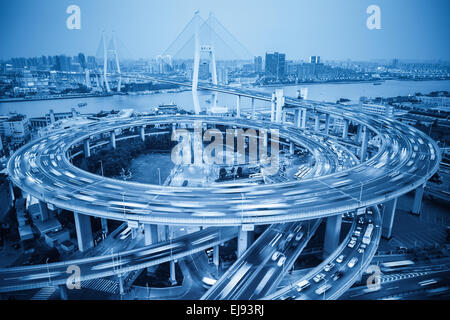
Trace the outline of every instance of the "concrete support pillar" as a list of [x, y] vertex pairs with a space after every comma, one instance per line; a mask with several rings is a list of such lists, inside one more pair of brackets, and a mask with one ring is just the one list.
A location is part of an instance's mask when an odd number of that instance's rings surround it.
[[78, 245], [78, 247], [81, 252], [84, 252], [89, 249], [93, 247], [93, 240], [90, 216], [85, 215], [74, 212], [74, 216]]
[[14, 205], [15, 199], [13, 185], [11, 181], [9, 179], [8, 184], [10, 196], [10, 206], [13, 207]]
[[238, 95], [236, 98], [236, 117], [239, 118], [240, 118], [240, 104], [241, 96]]
[[275, 120], [275, 99], [276, 101], [275, 93], [272, 94], [271, 105], [271, 122], [274, 122]]
[[326, 227], [324, 243], [324, 257], [328, 256], [337, 248], [339, 244], [341, 228], [342, 220], [342, 215], [341, 214], [329, 217], [328, 216], [326, 223]]
[[46, 203], [42, 201], [39, 200], [40, 216], [42, 222], [44, 222], [48, 220], [49, 216], [49, 211]]
[[101, 218], [101, 224], [103, 232], [106, 234], [109, 232], [107, 221], [107, 219], [103, 218]]
[[314, 131], [317, 133], [320, 131], [320, 117], [319, 115], [315, 115], [314, 119], [315, 119]]
[[171, 260], [170, 263], [170, 281], [172, 285], [176, 285], [177, 284], [176, 275], [176, 260]]
[[115, 131], [112, 131], [110, 134], [111, 147], [114, 149], [116, 149], [116, 136]]
[[170, 227], [167, 224], [164, 229], [165, 235], [165, 240], [168, 241], [171, 239]]
[[146, 246], [158, 243], [158, 232], [157, 225], [151, 224], [145, 224], [144, 227], [144, 232], [145, 244]]
[[238, 237], [237, 254], [238, 258], [242, 256], [242, 255], [247, 249], [250, 246], [253, 239], [253, 230], [250, 230], [246, 227], [241, 226], [239, 229]]
[[328, 135], [330, 126], [330, 118], [331, 118], [330, 114], [328, 114], [326, 115], [325, 130], [325, 134]]
[[118, 275], [119, 289], [120, 295], [123, 295], [124, 293], [124, 287], [123, 278], [121, 274]]
[[91, 84], [90, 75], [89, 69], [86, 69], [85, 72], [85, 80], [86, 86], [87, 88], [91, 88]]
[[280, 123], [282, 120], [282, 112], [284, 104], [284, 96], [283, 89], [276, 89], [275, 96], [276, 94], [276, 106], [275, 119], [276, 123]]
[[294, 155], [294, 153], [295, 147], [293, 142], [290, 142], [290, 147], [289, 151], [290, 149], [290, 154], [293, 155]]
[[140, 129], [140, 133], [141, 139], [144, 143], [145, 140], [145, 128], [143, 125]]
[[347, 139], [348, 135], [349, 121], [350, 120], [344, 119], [343, 132], [342, 137], [343, 139]]
[[360, 123], [358, 126], [356, 139], [356, 143], [360, 143], [361, 139], [362, 131], [363, 127]]
[[287, 114], [286, 110], [283, 109], [282, 112], [281, 123], [284, 123], [282, 124], [286, 123]]
[[59, 285], [60, 299], [63, 300], [68, 300], [68, 294], [66, 285]]
[[295, 126], [298, 128], [300, 128], [301, 124], [301, 119], [302, 113], [300, 109], [296, 109], [295, 112]]
[[219, 266], [220, 260], [219, 249], [219, 245], [215, 245], [217, 246], [214, 246], [213, 251], [213, 262], [217, 269]]
[[386, 239], [390, 239], [392, 236], [392, 231], [395, 214], [397, 203], [397, 198], [396, 198], [392, 200], [385, 203], [384, 202], [382, 221], [382, 237]]
[[84, 152], [85, 158], [89, 158], [91, 154], [90, 151], [90, 141], [91, 140], [87, 139], [85, 140], [84, 141]]
[[360, 154], [360, 162], [364, 162], [366, 158], [367, 154], [368, 137], [369, 131], [365, 125], [362, 132], [362, 140]]
[[302, 109], [301, 112], [302, 113], [301, 120], [302, 118], [301, 124], [301, 128], [304, 129], [306, 128], [307, 116], [307, 109]]
[[251, 98], [251, 118], [254, 119], [255, 115], [255, 99], [253, 98]]
[[425, 184], [423, 184], [415, 190], [415, 194], [414, 198], [413, 207], [411, 212], [414, 214], [419, 215], [421, 210], [423, 194], [424, 192]]

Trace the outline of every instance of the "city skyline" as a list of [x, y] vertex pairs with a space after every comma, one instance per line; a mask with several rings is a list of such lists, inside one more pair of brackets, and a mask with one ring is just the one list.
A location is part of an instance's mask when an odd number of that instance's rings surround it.
[[450, 188], [450, 58], [446, 41], [448, 3], [435, 0], [433, 8], [423, 0], [390, 0], [245, 1], [117, 0], [20, 0], [1, 4], [0, 38], [0, 209], [0, 300], [223, 300], [244, 301], [225, 308], [195, 305], [181, 310], [181, 315], [267, 316], [282, 309], [264, 305], [264, 300], [448, 300], [450, 296]]
[[[83, 52], [87, 55], [95, 55], [103, 30], [115, 31], [124, 44], [131, 58], [153, 58], [164, 51], [192, 16], [193, 12], [198, 9], [202, 17], [207, 17], [212, 11], [237, 39], [246, 46], [253, 56], [262, 56], [267, 52], [279, 51], [286, 53], [287, 59], [294, 60], [306, 59], [313, 55], [320, 55], [325, 60], [345, 60], [368, 61], [380, 59], [425, 60], [429, 61], [450, 60], [448, 45], [444, 40], [450, 25], [445, 16], [449, 5], [446, 1], [438, 1], [436, 6], [427, 6], [425, 1], [397, 1], [393, 3], [385, 1], [376, 1], [381, 11], [381, 30], [369, 30], [366, 26], [366, 21], [370, 15], [365, 11], [372, 1], [345, 2], [325, 1], [311, 2], [285, 1], [277, 5], [274, 1], [250, 1], [243, 4], [219, 2], [213, 4], [199, 0], [186, 3], [173, 0], [164, 3], [135, 1], [125, 8], [115, 1], [93, 3], [81, 0], [74, 3], [70, 1], [49, 2], [42, 0], [39, 4], [26, 0], [16, 2], [2, 3], [4, 17], [1, 22], [0, 34], [4, 40], [0, 59], [62, 54], [73, 55]], [[81, 8], [81, 30], [70, 30], [66, 29], [67, 7], [73, 3]], [[148, 31], [163, 27], [161, 31], [152, 33]], [[250, 22], [248, 16], [255, 17]]]

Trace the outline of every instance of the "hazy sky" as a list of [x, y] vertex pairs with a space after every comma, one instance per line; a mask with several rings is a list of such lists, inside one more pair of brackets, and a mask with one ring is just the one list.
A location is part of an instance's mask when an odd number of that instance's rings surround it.
[[[7, 0], [0, 0], [0, 58], [9, 58], [13, 56], [33, 56], [63, 54], [75, 55], [80, 52], [95, 56], [100, 41], [102, 30], [115, 31], [134, 58], [150, 58], [162, 53], [178, 35], [193, 16], [194, 11], [198, 9], [204, 18], [212, 11], [220, 22], [254, 55], [263, 55], [267, 50], [285, 52], [288, 59], [305, 59], [311, 55], [320, 55], [324, 60], [335, 59], [367, 60], [376, 58], [425, 59], [435, 59], [450, 60], [449, 43], [450, 22], [448, 18], [450, 6], [450, 0], [238, 0]], [[67, 30], [66, 25], [66, 7], [76, 3], [81, 9], [81, 30]], [[381, 30], [370, 30], [366, 27], [367, 7], [374, 4], [381, 8]]]

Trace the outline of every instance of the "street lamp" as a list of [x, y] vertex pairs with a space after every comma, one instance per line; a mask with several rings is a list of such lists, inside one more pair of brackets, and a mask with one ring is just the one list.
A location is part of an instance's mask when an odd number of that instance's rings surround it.
[[161, 175], [160, 168], [156, 168], [158, 169], [159, 181], [159, 185], [161, 185]]

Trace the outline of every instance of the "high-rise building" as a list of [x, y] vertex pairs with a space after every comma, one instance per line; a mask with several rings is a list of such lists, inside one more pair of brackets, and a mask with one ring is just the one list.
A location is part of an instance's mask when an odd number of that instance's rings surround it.
[[265, 66], [265, 73], [266, 77], [273, 78], [277, 79], [278, 80], [282, 79], [285, 75], [286, 65], [286, 55], [282, 53], [275, 52], [273, 53], [266, 53]]
[[309, 61], [309, 63], [314, 64], [320, 64], [320, 56], [310, 56]]
[[87, 65], [85, 55], [83, 53], [79, 53], [77, 58], [78, 62], [83, 70], [84, 69], [85, 69]]
[[225, 85], [228, 85], [229, 81], [228, 80], [228, 69], [224, 67], [219, 67], [217, 71], [218, 75], [218, 82]]
[[29, 122], [28, 118], [24, 115], [17, 114], [9, 117], [7, 121], [3, 122], [4, 136], [10, 138], [12, 144], [20, 144], [24, 142], [29, 136], [30, 131], [29, 130]]
[[263, 60], [261, 56], [255, 56], [254, 59], [254, 68], [255, 73], [262, 73]]
[[208, 62], [201, 62], [199, 68], [199, 79], [203, 80], [207, 80], [209, 79], [211, 75], [210, 74], [210, 67]]
[[97, 64], [96, 59], [94, 56], [88, 56], [87, 59], [87, 66], [89, 69], [93, 69], [97, 68]]
[[64, 55], [58, 55], [60, 56], [56, 56], [55, 63], [55, 70], [58, 71], [71, 71], [71, 58]]

